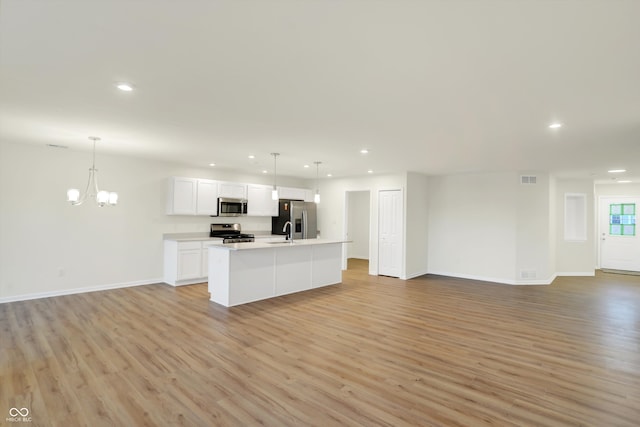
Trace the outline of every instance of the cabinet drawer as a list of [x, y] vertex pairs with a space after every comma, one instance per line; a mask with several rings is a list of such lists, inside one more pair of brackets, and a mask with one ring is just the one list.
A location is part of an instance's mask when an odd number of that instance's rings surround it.
[[200, 241], [194, 241], [192, 242], [178, 242], [178, 249], [179, 251], [186, 250], [198, 250], [202, 248], [202, 242]]

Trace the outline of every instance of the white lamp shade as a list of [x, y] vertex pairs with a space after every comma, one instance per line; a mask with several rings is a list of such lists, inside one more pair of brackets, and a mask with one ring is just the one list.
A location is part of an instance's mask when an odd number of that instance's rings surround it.
[[109, 192], [104, 190], [98, 192], [96, 198], [97, 202], [100, 207], [104, 206], [108, 201], [109, 199]]
[[114, 206], [112, 205], [116, 205], [118, 200], [118, 194], [115, 192], [110, 192], [109, 195], [108, 200], [108, 204]]
[[279, 197], [277, 189], [273, 189], [275, 190], [272, 190], [272, 200], [274, 200], [274, 201], [279, 199]]
[[78, 201], [79, 200], [80, 192], [78, 189], [69, 189], [67, 192], [67, 201], [73, 203]]
[[314, 201], [316, 204], [320, 203], [320, 194], [318, 193], [317, 192], [314, 196]]

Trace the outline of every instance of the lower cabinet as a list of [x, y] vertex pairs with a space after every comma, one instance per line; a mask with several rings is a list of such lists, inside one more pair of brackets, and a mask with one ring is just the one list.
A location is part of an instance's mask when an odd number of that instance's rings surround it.
[[202, 283], [207, 281], [208, 271], [208, 260], [207, 258], [208, 246], [212, 244], [210, 241], [197, 241], [181, 242], [166, 240], [164, 242], [164, 282], [174, 286]]
[[177, 280], [183, 280], [196, 279], [202, 277], [202, 249], [196, 250], [178, 250]]

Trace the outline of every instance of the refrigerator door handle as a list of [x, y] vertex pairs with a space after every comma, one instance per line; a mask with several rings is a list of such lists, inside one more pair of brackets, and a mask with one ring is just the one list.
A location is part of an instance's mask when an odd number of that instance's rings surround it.
[[303, 209], [302, 212], [302, 219], [303, 227], [302, 234], [302, 238], [305, 239], [308, 237], [308, 228], [307, 217], [307, 213], [306, 209]]

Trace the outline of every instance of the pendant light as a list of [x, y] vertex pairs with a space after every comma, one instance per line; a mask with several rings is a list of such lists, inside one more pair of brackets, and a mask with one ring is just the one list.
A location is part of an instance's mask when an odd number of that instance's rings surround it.
[[277, 187], [277, 157], [281, 154], [277, 153], [271, 153], [271, 154], [274, 158], [274, 181], [272, 193], [272, 200], [278, 200], [279, 198]]
[[314, 201], [316, 204], [320, 203], [319, 183], [319, 165], [323, 162], [317, 161], [313, 162], [316, 166], [316, 192], [314, 196]]
[[95, 167], [95, 162], [96, 142], [101, 139], [98, 137], [89, 137], [89, 139], [93, 141], [93, 161], [92, 166], [89, 170], [89, 176], [86, 188], [84, 194], [81, 195], [79, 190], [74, 188], [67, 190], [67, 201], [75, 206], [80, 205], [89, 197], [95, 197], [97, 203], [99, 207], [108, 206], [116, 206], [118, 199], [118, 194], [115, 192], [111, 192], [104, 190], [99, 190], [98, 186], [97, 173], [98, 171]]

